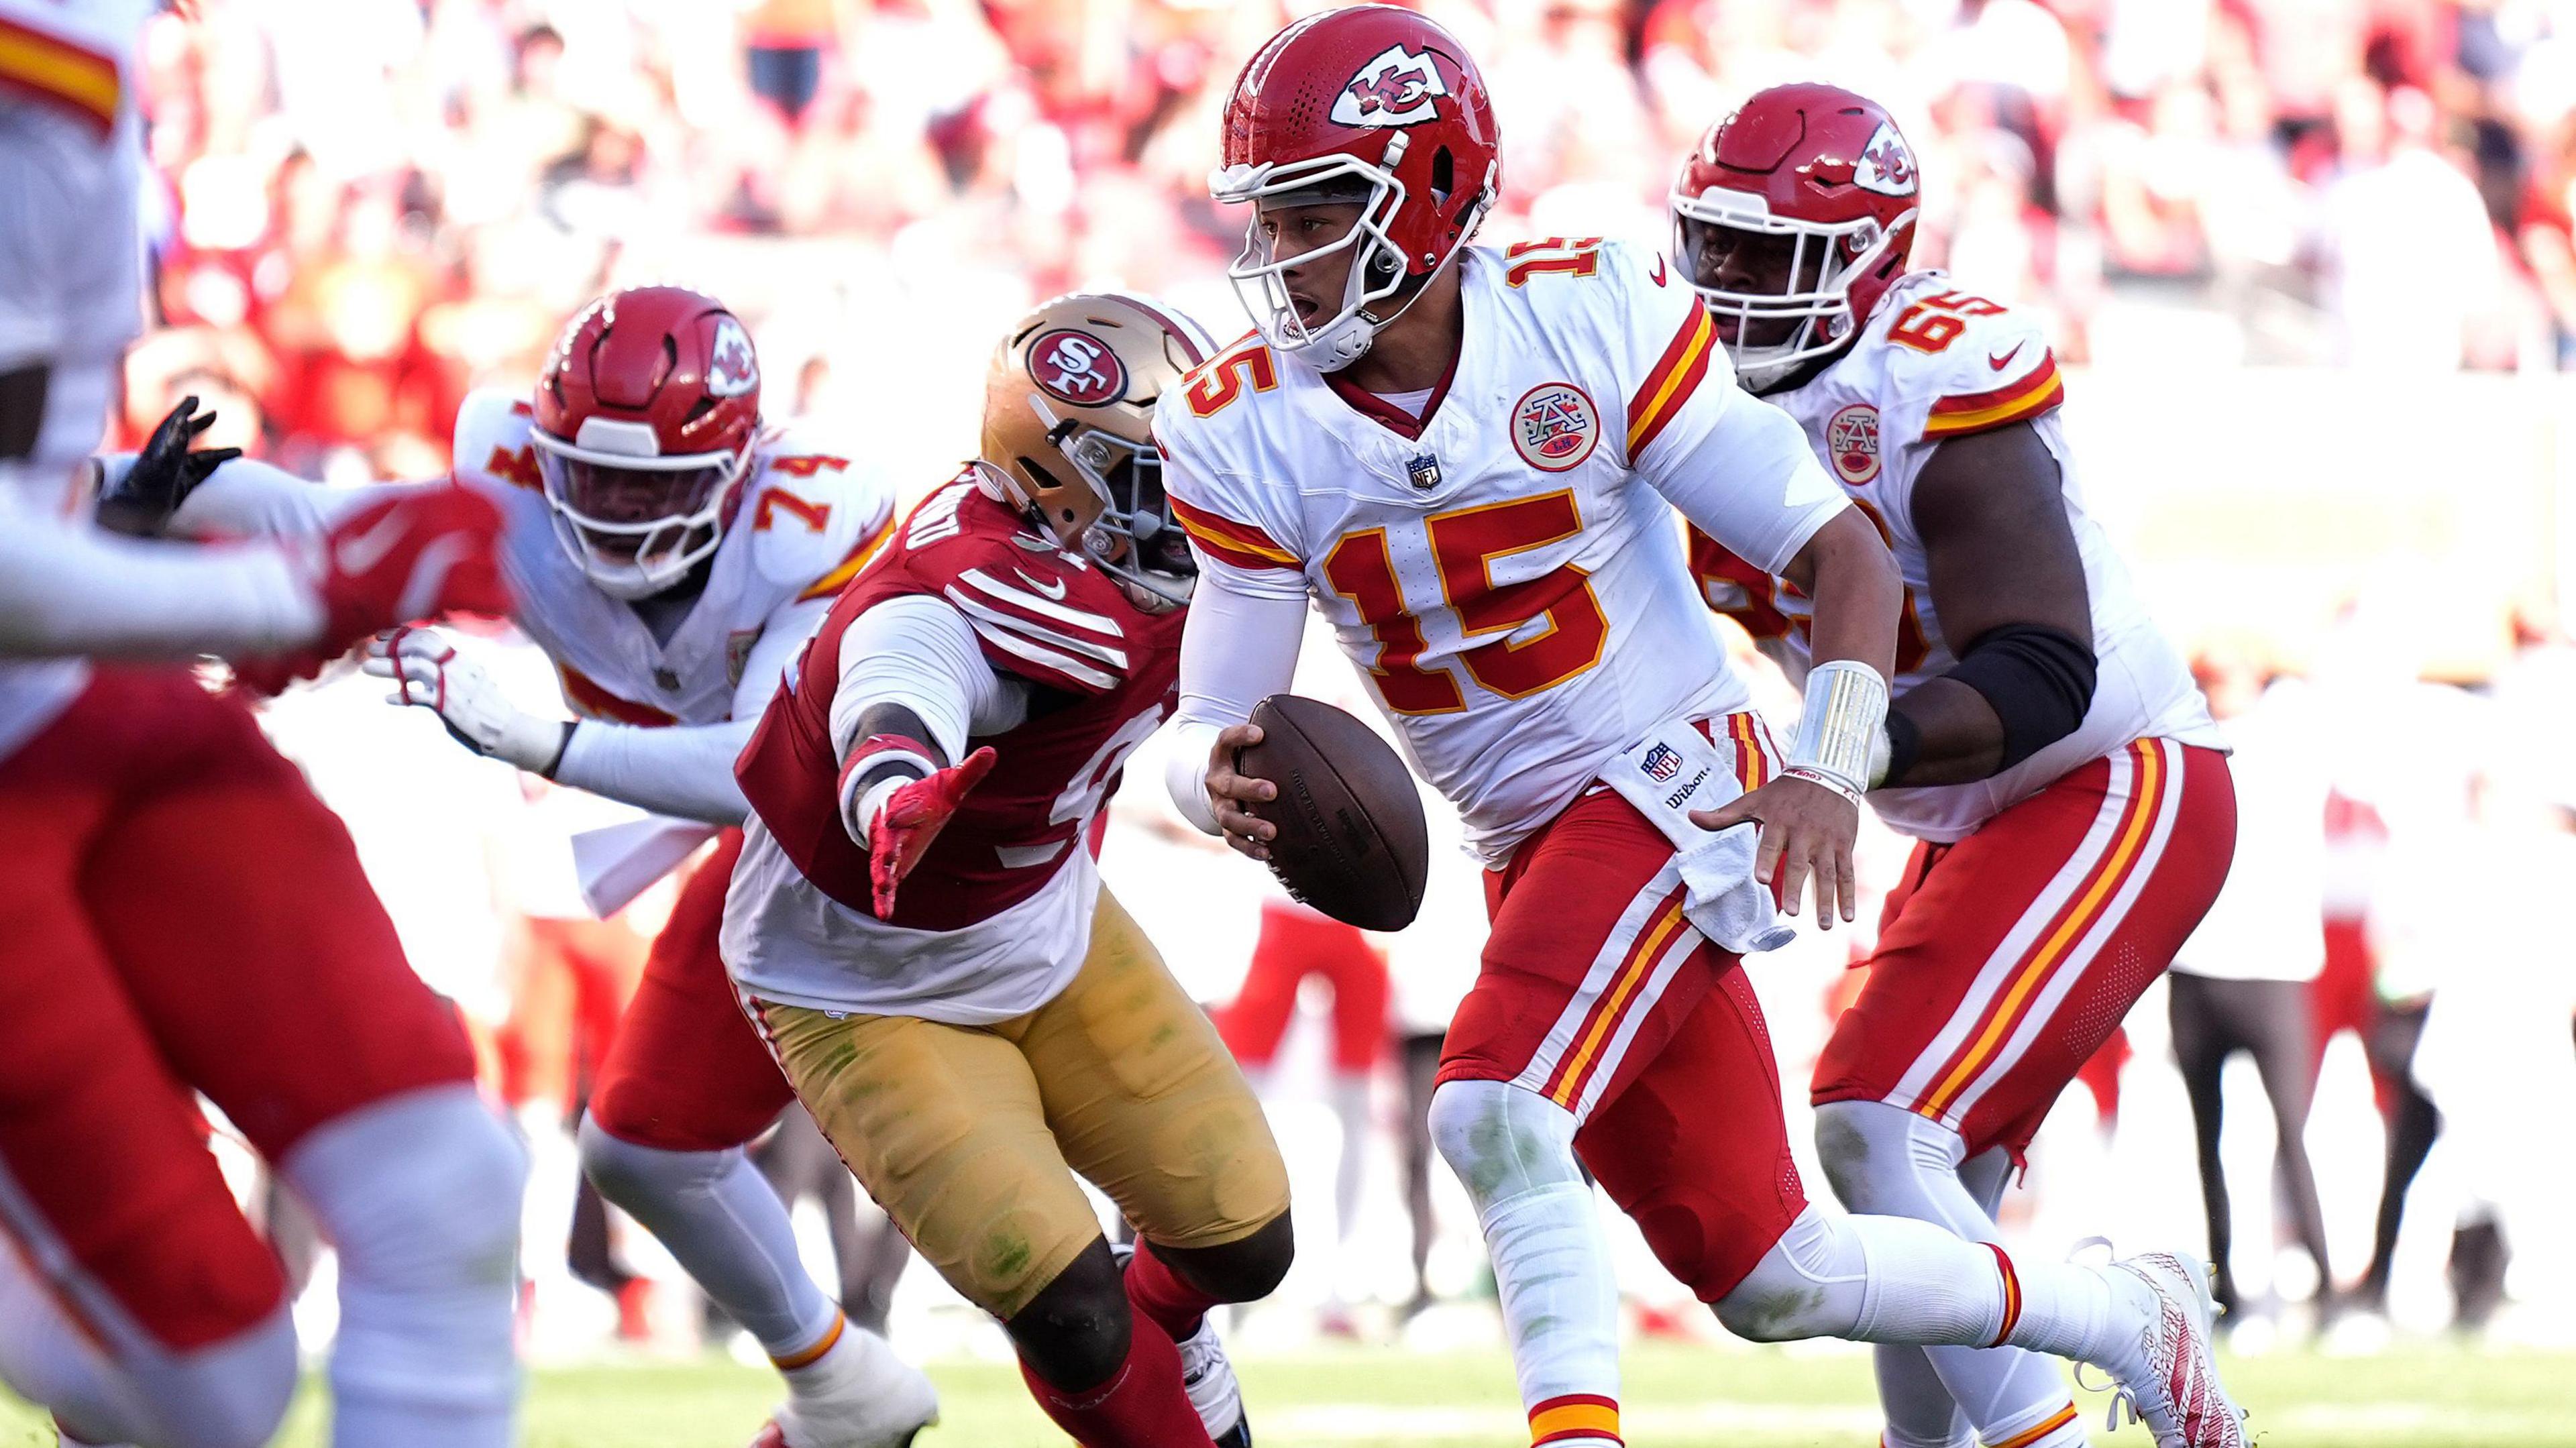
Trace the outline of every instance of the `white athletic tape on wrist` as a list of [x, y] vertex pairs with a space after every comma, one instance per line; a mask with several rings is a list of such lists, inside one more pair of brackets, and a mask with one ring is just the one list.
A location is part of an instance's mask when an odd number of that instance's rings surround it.
[[1886, 680], [1873, 668], [1857, 661], [1837, 659], [1819, 663], [1809, 672], [1796, 740], [1789, 754], [1789, 774], [1808, 772], [1829, 778], [1855, 797], [1865, 792], [1886, 767], [1885, 721], [1890, 697]]
[[[900, 787], [939, 772], [938, 762], [911, 741], [878, 734], [860, 743], [852, 752], [841, 770], [839, 791], [854, 838], [863, 843], [876, 816]], [[872, 773], [880, 776], [872, 781], [863, 779]]]

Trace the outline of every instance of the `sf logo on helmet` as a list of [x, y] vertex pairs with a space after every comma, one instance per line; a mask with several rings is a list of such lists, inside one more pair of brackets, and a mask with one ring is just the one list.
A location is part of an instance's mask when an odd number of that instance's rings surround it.
[[759, 385], [757, 362], [751, 342], [739, 322], [729, 315], [718, 319], [706, 377], [706, 391], [714, 397], [727, 398], [749, 393]]
[[1392, 46], [1368, 62], [1353, 77], [1335, 101], [1329, 116], [1333, 122], [1346, 126], [1374, 128], [1406, 127], [1435, 119], [1437, 112], [1433, 100], [1449, 94], [1427, 52], [1409, 52], [1401, 44]]
[[1042, 389], [1068, 402], [1083, 406], [1096, 406], [1119, 399], [1127, 391], [1123, 364], [1105, 343], [1078, 330], [1060, 329], [1041, 336], [1029, 347], [1029, 371]]

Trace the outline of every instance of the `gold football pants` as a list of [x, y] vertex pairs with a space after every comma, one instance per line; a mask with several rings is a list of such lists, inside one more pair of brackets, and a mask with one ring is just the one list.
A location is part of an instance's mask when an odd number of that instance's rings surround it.
[[1185, 1249], [1243, 1240], [1282, 1214], [1289, 1204], [1284, 1166], [1261, 1109], [1209, 1020], [1176, 982], [1131, 917], [1103, 890], [1084, 967], [1059, 995], [1029, 1014], [987, 1026], [955, 1026], [902, 1016], [843, 1014], [763, 1003], [758, 1010], [787, 1077], [850, 1168], [920, 1252], [969, 1300], [1007, 1321], [1101, 1235], [1097, 1215], [1074, 1178], [1077, 1172], [1107, 1194], [1148, 1241]]

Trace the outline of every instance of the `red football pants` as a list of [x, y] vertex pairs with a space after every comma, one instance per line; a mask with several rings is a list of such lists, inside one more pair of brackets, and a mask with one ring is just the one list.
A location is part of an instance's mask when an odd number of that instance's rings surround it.
[[763, 1132], [794, 1099], [793, 1092], [753, 1025], [743, 1014], [718, 950], [725, 896], [743, 842], [740, 831], [726, 831], [707, 860], [693, 872], [649, 955], [641, 982], [603, 1062], [589, 1105], [591, 1120], [620, 1141], [667, 1151], [720, 1151], [744, 1145]]
[[[1624, 799], [1604, 788], [1579, 798], [1487, 878], [1493, 923], [1476, 984], [1462, 1003], [1445, 1042], [1439, 1080], [1498, 1079], [1547, 1096], [1582, 1121], [1574, 1148], [1614, 1200], [1637, 1221], [1660, 1261], [1705, 1302], [1725, 1296], [1760, 1260], [1807, 1204], [1787, 1139], [1776, 1066], [1758, 1003], [1734, 956], [1708, 942], [1682, 918], [1683, 893], [1671, 843]], [[1713, 720], [1713, 735], [1748, 789], [1766, 779], [1777, 762], [1754, 715]]]
[[1216, 1024], [1230, 1052], [1247, 1068], [1265, 1067], [1274, 1056], [1294, 1014], [1299, 988], [1308, 975], [1321, 975], [1333, 985], [1334, 1067], [1345, 1074], [1372, 1070], [1387, 1041], [1390, 981], [1384, 957], [1359, 929], [1283, 901], [1271, 900], [1262, 905], [1261, 929], [1246, 977], [1232, 1004], [1215, 1013]]
[[413, 975], [342, 826], [237, 704], [209, 697], [183, 669], [102, 668], [70, 710], [0, 766], [0, 1224], [75, 1318], [106, 1342], [138, 1333], [174, 1351], [207, 1346], [260, 1323], [280, 1302], [284, 1285], [274, 1256], [242, 1218], [206, 1146], [191, 1089], [210, 1097], [272, 1162], [318, 1125], [398, 1093], [473, 1079], [474, 1055], [452, 1010]]
[[2162, 739], [2145, 739], [2079, 768], [1950, 845], [1919, 845], [1859, 998], [1840, 1019], [1815, 1068], [1814, 1101], [1881, 1100], [1941, 1122], [1962, 1134], [1971, 1156], [2001, 1144], [2017, 1154], [2026, 1148], [2060, 1091], [2109, 1039], [2143, 990], [2162, 973], [2215, 898], [2232, 858], [2236, 828], [2234, 791], [2223, 754]]

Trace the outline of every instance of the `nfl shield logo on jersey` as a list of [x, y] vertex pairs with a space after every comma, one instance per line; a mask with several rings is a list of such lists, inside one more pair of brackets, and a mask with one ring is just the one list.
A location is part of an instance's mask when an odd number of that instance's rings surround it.
[[1427, 492], [1437, 487], [1441, 480], [1441, 471], [1437, 456], [1425, 453], [1412, 457], [1407, 464], [1408, 480], [1416, 491]]
[[1596, 408], [1582, 389], [1568, 382], [1549, 382], [1525, 392], [1514, 410], [1511, 422], [1513, 446], [1525, 463], [1544, 472], [1568, 471], [1588, 459], [1599, 433]]
[[1668, 745], [1657, 743], [1648, 750], [1640, 762], [1640, 766], [1649, 777], [1658, 782], [1668, 782], [1675, 778], [1681, 770], [1683, 762], [1681, 755]]

